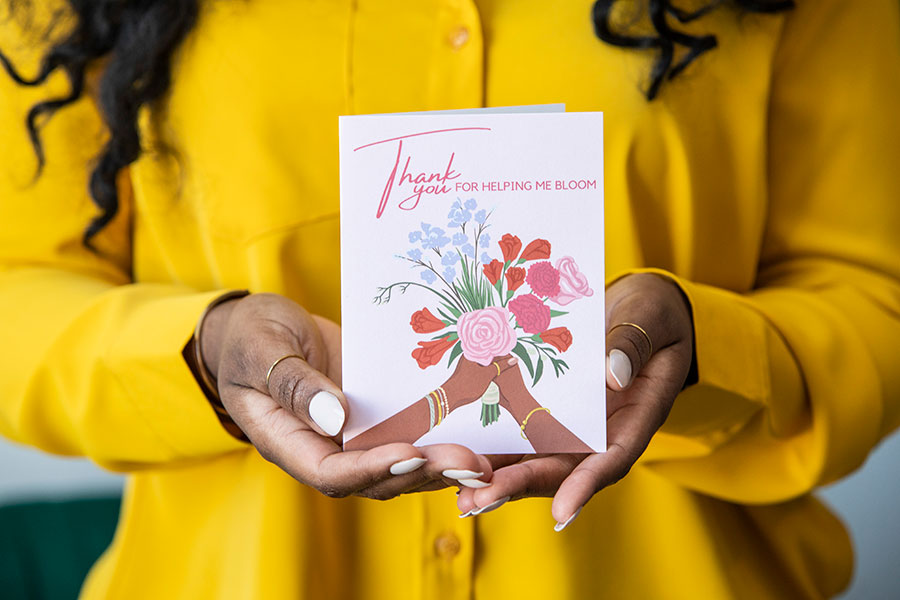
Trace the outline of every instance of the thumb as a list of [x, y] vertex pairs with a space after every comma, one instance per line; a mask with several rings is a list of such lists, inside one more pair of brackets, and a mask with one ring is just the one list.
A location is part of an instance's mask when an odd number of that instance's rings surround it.
[[620, 314], [611, 314], [606, 337], [607, 356], [606, 361], [606, 377], [608, 387], [616, 392], [627, 388], [649, 360], [654, 349], [658, 346], [654, 341], [653, 326], [644, 319], [646, 325], [639, 324], [641, 315], [629, 314], [625, 311], [620, 311]]
[[315, 369], [299, 354], [290, 353], [274, 358], [270, 364], [262, 390], [266, 392], [278, 403], [319, 433], [328, 437], [335, 437], [342, 431], [348, 412], [348, 404], [346, 398], [336, 384], [320, 372]]

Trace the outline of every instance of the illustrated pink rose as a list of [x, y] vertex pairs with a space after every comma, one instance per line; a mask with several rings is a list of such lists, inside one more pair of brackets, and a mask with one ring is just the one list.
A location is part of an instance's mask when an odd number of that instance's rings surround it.
[[536, 334], [540, 334], [547, 330], [550, 324], [551, 314], [550, 308], [544, 304], [542, 300], [533, 294], [527, 294], [515, 298], [508, 303], [509, 310], [515, 315], [518, 325], [521, 326], [526, 333]]
[[529, 269], [526, 280], [534, 293], [542, 297], [553, 297], [560, 293], [560, 273], [549, 261], [542, 261], [532, 265]]
[[506, 309], [498, 307], [490, 307], [463, 313], [460, 317], [457, 324], [457, 331], [461, 344], [464, 358], [483, 366], [489, 366], [496, 356], [502, 356], [510, 353], [517, 343], [516, 335], [510, 323], [509, 313]]
[[573, 257], [566, 256], [561, 258], [557, 261], [555, 266], [560, 276], [559, 284], [560, 288], [559, 292], [550, 298], [555, 302], [561, 305], [566, 305], [579, 298], [592, 296], [594, 292], [590, 287], [587, 278], [579, 269]]

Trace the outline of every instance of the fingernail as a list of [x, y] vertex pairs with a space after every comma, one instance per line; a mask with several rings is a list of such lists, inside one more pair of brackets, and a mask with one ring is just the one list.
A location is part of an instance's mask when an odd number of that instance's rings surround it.
[[579, 507], [565, 522], [561, 523], [557, 523], [554, 527], [554, 532], [561, 532], [574, 521], [581, 511], [583, 507]]
[[345, 419], [345, 412], [340, 402], [336, 396], [326, 391], [319, 391], [311, 400], [309, 406], [309, 412], [310, 418], [328, 435], [333, 437], [338, 434], [343, 426]]
[[407, 474], [419, 468], [427, 462], [427, 458], [418, 457], [413, 458], [401, 461], [394, 464], [390, 467], [390, 473], [396, 475]]
[[495, 501], [482, 508], [476, 509], [470, 512], [474, 515], [478, 515], [487, 513], [497, 509], [510, 500], [510, 496], [506, 496]]
[[474, 515], [474, 510], [471, 510], [467, 512], [459, 515], [459, 519], [466, 518]]
[[630, 382], [632, 374], [632, 367], [631, 362], [627, 355], [622, 350], [614, 349], [609, 352], [609, 370], [613, 377], [620, 387], [625, 388]]
[[485, 482], [478, 479], [470, 478], [465, 478], [461, 479], [458, 479], [458, 483], [459, 483], [466, 487], [477, 489], [488, 487], [491, 485], [489, 482]]
[[468, 470], [448, 469], [442, 472], [442, 475], [447, 478], [452, 479], [460, 480], [461, 479], [475, 479], [483, 475], [483, 472], [476, 472]]
[[513, 366], [517, 364], [519, 359], [516, 357], [512, 357], [508, 360], [508, 364], [511, 366]]

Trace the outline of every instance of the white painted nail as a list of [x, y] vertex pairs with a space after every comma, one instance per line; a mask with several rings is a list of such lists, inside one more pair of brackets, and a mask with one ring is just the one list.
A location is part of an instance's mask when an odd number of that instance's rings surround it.
[[495, 501], [489, 504], [482, 508], [476, 509], [471, 513], [474, 515], [478, 515], [487, 513], [497, 509], [503, 505], [510, 500], [510, 496], [506, 496]]
[[457, 480], [459, 483], [466, 487], [477, 489], [488, 487], [491, 485], [489, 482], [485, 482], [478, 479], [471, 479], [466, 478]]
[[442, 471], [442, 475], [447, 478], [459, 480], [460, 479], [475, 479], [483, 475], [483, 472], [476, 472], [468, 470], [450, 469]]
[[474, 515], [474, 510], [471, 510], [467, 512], [459, 515], [459, 519], [466, 518]]
[[583, 507], [579, 507], [565, 522], [561, 523], [557, 523], [554, 527], [554, 532], [561, 532], [574, 521], [581, 511]]
[[610, 350], [608, 363], [610, 372], [620, 387], [625, 388], [630, 382], [632, 374], [632, 367], [631, 362], [627, 355], [622, 351], [617, 349]]
[[326, 391], [319, 391], [311, 400], [309, 404], [309, 414], [311, 419], [329, 436], [334, 436], [339, 433], [344, 424], [345, 418], [345, 412], [340, 402], [336, 396]]
[[511, 366], [513, 366], [517, 364], [519, 359], [516, 357], [512, 357], [508, 360], [508, 364]]
[[396, 475], [407, 474], [419, 468], [427, 462], [427, 458], [415, 457], [393, 464], [390, 468], [390, 473]]

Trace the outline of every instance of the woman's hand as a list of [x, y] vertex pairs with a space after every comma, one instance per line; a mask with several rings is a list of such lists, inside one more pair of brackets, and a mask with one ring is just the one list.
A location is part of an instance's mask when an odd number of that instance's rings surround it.
[[[490, 477], [491, 467], [487, 460], [460, 446], [443, 445], [420, 448], [401, 443], [387, 444], [365, 451], [343, 452], [337, 438], [343, 428], [348, 412], [347, 402], [340, 388], [341, 367], [340, 330], [335, 323], [311, 315], [291, 300], [275, 294], [254, 294], [244, 298], [224, 303], [211, 310], [205, 321], [200, 342], [204, 363], [217, 379], [220, 397], [229, 414], [263, 456], [299, 481], [309, 485], [330, 496], [340, 497], [353, 494], [382, 499], [418, 489], [435, 489], [457, 483], [443, 473], [465, 477]], [[305, 358], [287, 357], [271, 368], [278, 359], [289, 355], [299, 355]]]
[[[498, 457], [491, 487], [478, 490], [462, 490], [457, 506], [465, 513], [483, 508], [496, 508], [505, 500], [536, 496], [554, 497], [552, 512], [559, 530], [574, 519], [581, 507], [597, 492], [624, 477], [646, 448], [651, 438], [665, 420], [688, 375], [693, 355], [693, 323], [688, 303], [677, 286], [669, 280], [648, 273], [624, 277], [606, 290], [607, 356], [606, 366], [607, 396], [607, 452], [596, 454], [564, 454], [537, 456], [509, 465], [509, 457]], [[646, 332], [647, 336], [636, 327], [624, 323], [636, 324]]]
[[495, 357], [494, 361], [485, 367], [460, 355], [454, 372], [442, 386], [447, 394], [450, 406], [450, 412], [480, 399], [487, 390], [488, 386], [501, 373], [513, 367], [518, 363], [518, 359], [509, 355], [501, 357]]

